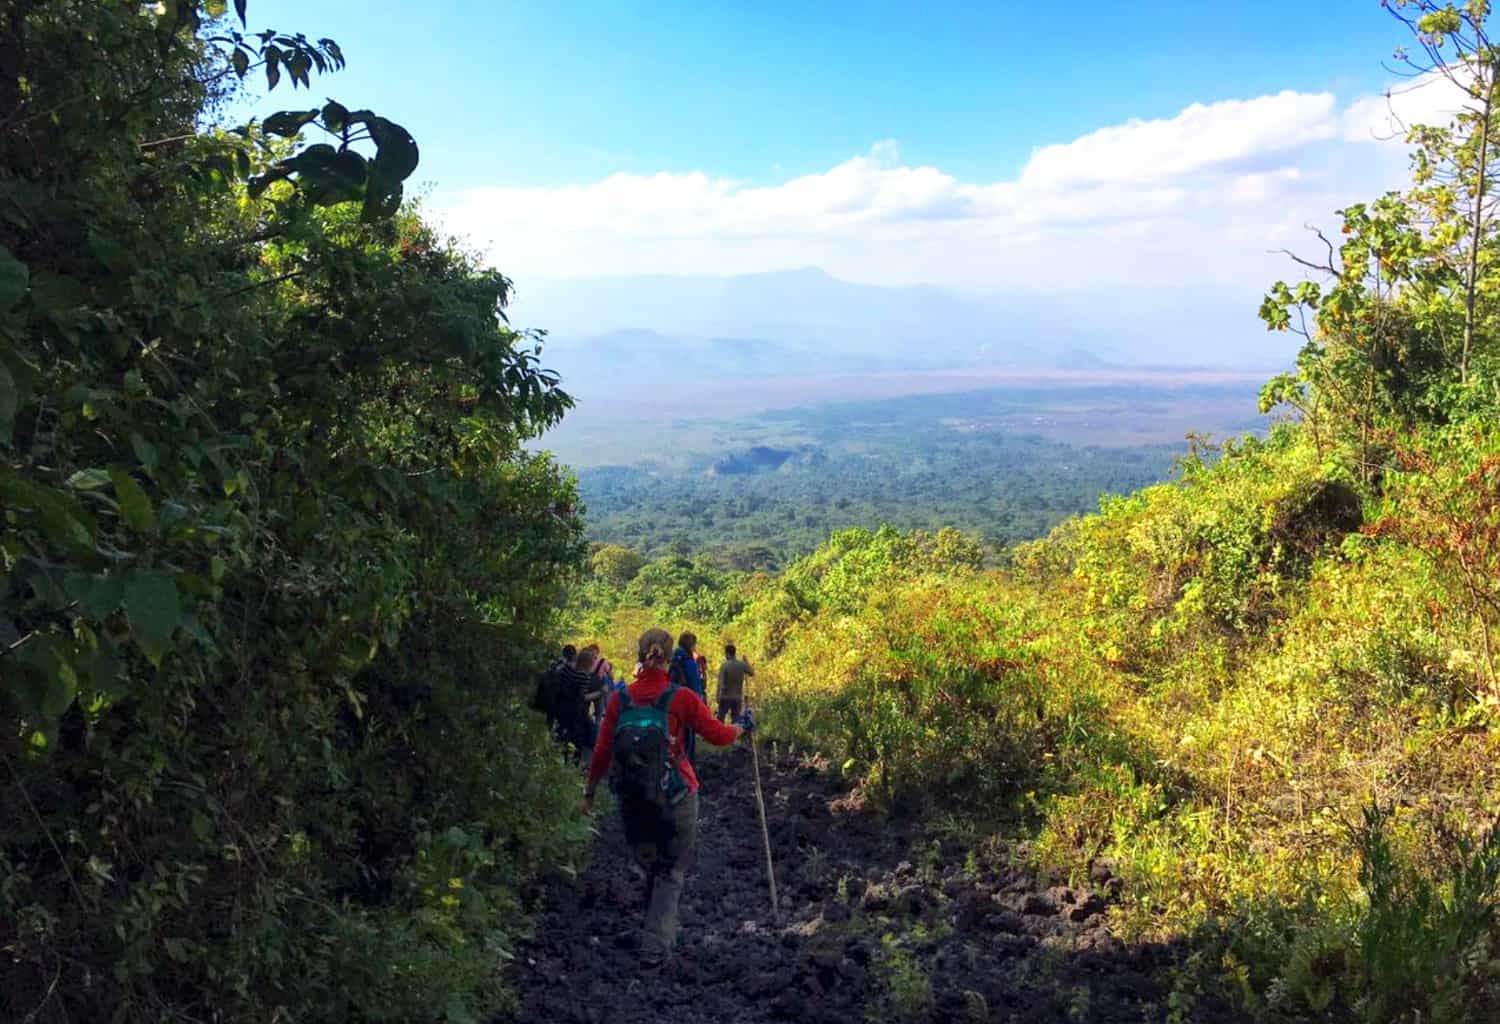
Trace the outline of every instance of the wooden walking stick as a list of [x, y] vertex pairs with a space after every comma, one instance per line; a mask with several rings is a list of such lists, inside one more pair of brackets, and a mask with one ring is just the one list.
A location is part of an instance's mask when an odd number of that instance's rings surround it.
[[[755, 796], [763, 842], [773, 921], [779, 921], [779, 905], [772, 853], [759, 769], [758, 751], [753, 730], [749, 738], [751, 748]], [[749, 704], [747, 699], [744, 705], [748, 711]]]

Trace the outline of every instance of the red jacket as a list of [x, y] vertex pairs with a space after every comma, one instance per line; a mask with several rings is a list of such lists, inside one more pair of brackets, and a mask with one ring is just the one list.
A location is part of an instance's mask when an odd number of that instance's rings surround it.
[[[703, 700], [689, 688], [680, 687], [668, 708], [668, 725], [671, 752], [686, 783], [693, 792], [699, 791], [699, 780], [683, 749], [687, 730], [691, 729], [714, 745], [726, 746], [735, 742], [741, 734], [741, 728], [717, 721]], [[613, 734], [621, 705], [621, 698], [611, 698], [597, 736], [589, 769], [587, 787], [591, 793], [610, 766]], [[629, 696], [635, 704], [651, 704], [671, 686], [666, 670], [646, 667], [628, 688]]]

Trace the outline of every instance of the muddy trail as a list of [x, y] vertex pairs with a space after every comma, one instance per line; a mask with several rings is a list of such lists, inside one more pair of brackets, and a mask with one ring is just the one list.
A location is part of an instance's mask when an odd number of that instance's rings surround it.
[[[1167, 945], [1122, 943], [1111, 933], [1106, 912], [1120, 887], [1105, 864], [1093, 867], [1091, 889], [1041, 885], [1031, 873], [952, 839], [933, 839], [918, 828], [869, 813], [817, 759], [761, 756], [762, 777], [782, 907], [779, 921], [771, 917], [748, 749], [699, 757], [702, 780], [698, 856], [682, 898], [682, 932], [673, 962], [648, 976], [636, 968], [636, 939], [643, 888], [633, 872], [616, 814], [602, 810], [592, 862], [576, 880], [554, 876], [540, 893], [535, 937], [517, 951], [512, 977], [520, 1008], [496, 1021], [631, 1024], [696, 1019], [722, 1024], [775, 1021], [822, 1022], [1154, 1022], [1168, 1019], [1169, 973], [1185, 952]], [[1233, 1021], [1232, 1010], [1200, 1002], [1178, 1020]]]

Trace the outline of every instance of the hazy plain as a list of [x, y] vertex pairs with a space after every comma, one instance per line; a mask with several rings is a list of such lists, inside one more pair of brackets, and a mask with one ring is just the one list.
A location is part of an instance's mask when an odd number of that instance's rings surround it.
[[1122, 368], [1033, 370], [968, 368], [964, 369], [721, 379], [664, 377], [660, 384], [584, 394], [561, 426], [545, 435], [538, 444], [574, 468], [647, 464], [682, 470], [727, 451], [755, 444], [837, 443], [854, 450], [878, 432], [940, 424], [956, 432], [1028, 435], [1071, 444], [1116, 447], [1183, 443], [1189, 432], [1219, 437], [1264, 427], [1256, 407], [1256, 393], [1268, 374], [1252, 371]]

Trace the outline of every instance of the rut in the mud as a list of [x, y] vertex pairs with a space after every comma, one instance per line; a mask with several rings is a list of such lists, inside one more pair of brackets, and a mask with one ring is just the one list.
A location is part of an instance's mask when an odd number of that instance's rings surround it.
[[[600, 814], [601, 833], [589, 869], [577, 880], [554, 878], [547, 884], [534, 940], [518, 951], [513, 976], [521, 1022], [640, 1024], [689, 1019], [719, 1024], [754, 1022], [974, 1021], [1152, 1022], [1168, 1017], [1166, 975], [1177, 954], [1167, 946], [1122, 944], [1110, 932], [1104, 912], [1118, 884], [1103, 866], [1095, 867], [1093, 891], [1040, 886], [1029, 872], [975, 854], [957, 841], [931, 842], [917, 831], [850, 806], [847, 787], [808, 761], [787, 756], [761, 765], [782, 904], [781, 921], [771, 921], [747, 750], [701, 758], [702, 796], [697, 864], [683, 896], [680, 950], [661, 973], [642, 977], [634, 957], [641, 896], [615, 816]], [[1223, 1006], [1201, 1006], [1190, 1020], [1230, 1020]]]

